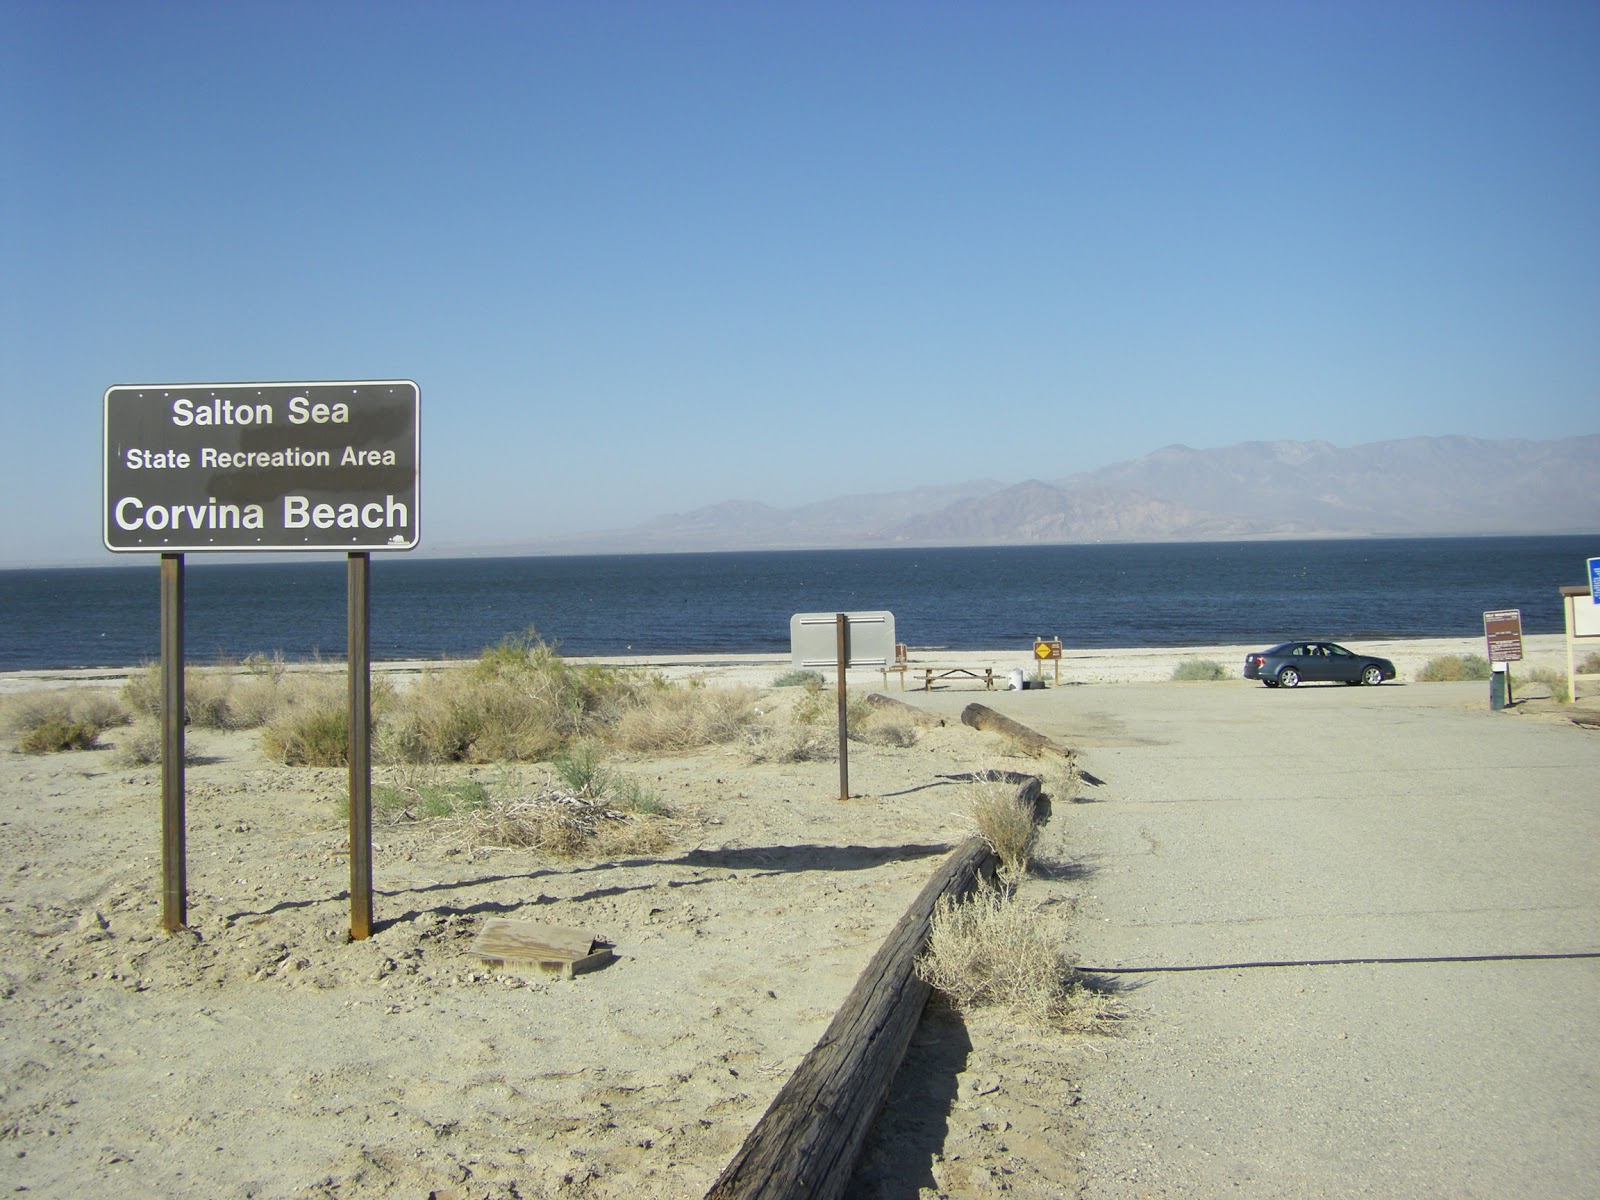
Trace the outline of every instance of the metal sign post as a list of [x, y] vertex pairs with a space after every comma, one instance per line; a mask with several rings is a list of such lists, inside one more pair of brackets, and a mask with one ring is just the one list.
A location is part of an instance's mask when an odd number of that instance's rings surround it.
[[837, 667], [838, 724], [841, 800], [849, 800], [846, 670], [852, 667], [871, 667], [885, 669], [894, 663], [896, 655], [894, 614], [884, 611], [869, 612], [797, 613], [791, 617], [791, 645], [792, 661], [797, 669], [833, 666]]
[[1059, 637], [1049, 639], [1035, 638], [1034, 653], [1040, 678], [1042, 678], [1042, 666], [1045, 661], [1052, 661], [1054, 665], [1055, 684], [1060, 685], [1060, 661], [1062, 657], [1062, 643]]
[[184, 688], [184, 555], [164, 553], [161, 557], [160, 671], [162, 702], [162, 928], [171, 933], [186, 927], [185, 728], [186, 706]]
[[347, 564], [347, 669], [349, 708], [349, 807], [351, 935], [354, 940], [364, 940], [370, 936], [373, 910], [372, 883], [370, 714], [369, 553], [350, 553]]
[[848, 616], [841, 612], [836, 615], [838, 731], [840, 782], [840, 801], [847, 801], [850, 797], [848, 778], [848, 746], [846, 673], [848, 658], [847, 646]]
[[[1483, 613], [1483, 617], [1489, 662], [1494, 666], [1495, 673], [1504, 675], [1505, 704], [1513, 703], [1511, 674], [1509, 668], [1511, 662], [1521, 661], [1523, 657], [1521, 615], [1519, 610], [1497, 610]], [[1491, 707], [1496, 707], [1494, 682], [1491, 678]]]

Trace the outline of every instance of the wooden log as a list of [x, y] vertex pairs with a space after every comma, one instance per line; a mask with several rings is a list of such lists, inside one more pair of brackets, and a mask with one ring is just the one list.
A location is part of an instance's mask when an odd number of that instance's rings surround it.
[[1063, 757], [1070, 763], [1074, 756], [1073, 751], [1057, 744], [1035, 731], [981, 704], [973, 703], [966, 706], [961, 715], [962, 723], [979, 730], [997, 732], [1016, 743], [1031, 755], [1038, 756], [1048, 753]]
[[[928, 882], [869, 963], [821, 1039], [800, 1064], [707, 1194], [707, 1200], [837, 1200], [847, 1186], [862, 1144], [887, 1095], [929, 995], [929, 987], [914, 975], [914, 962], [926, 944], [932, 917], [942, 896], [963, 897], [994, 872], [998, 860], [983, 839], [974, 837], [961, 844]], [[1041, 781], [1030, 776], [1017, 793], [1027, 802], [1037, 805]]]
[[911, 720], [921, 725], [942, 727], [946, 724], [944, 718], [880, 693], [871, 693], [866, 698], [868, 703], [875, 708], [893, 713]]

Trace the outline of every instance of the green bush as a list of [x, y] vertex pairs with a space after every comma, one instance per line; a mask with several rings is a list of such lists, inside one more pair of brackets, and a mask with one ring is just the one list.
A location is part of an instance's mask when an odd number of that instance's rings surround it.
[[379, 784], [373, 786], [372, 799], [374, 812], [393, 820], [405, 819], [412, 820], [445, 818], [483, 809], [489, 804], [489, 792], [474, 779], [450, 783], [422, 782], [410, 784]]
[[570, 665], [532, 631], [487, 650], [466, 669], [439, 671], [416, 681], [394, 704], [384, 719], [391, 728], [384, 745], [395, 756], [414, 762], [535, 761], [545, 759], [601, 723], [601, 712], [632, 692], [646, 687], [650, 681], [626, 672]]
[[1173, 681], [1218, 681], [1229, 678], [1229, 672], [1223, 665], [1212, 660], [1188, 659], [1180, 662], [1175, 668], [1171, 677]]
[[128, 723], [129, 715], [115, 698], [104, 692], [69, 688], [65, 689], [35, 689], [7, 697], [0, 715], [0, 726], [19, 736], [19, 749], [34, 754], [95, 747], [102, 730]]
[[45, 718], [23, 734], [19, 742], [19, 749], [25, 753], [34, 754], [54, 753], [68, 750], [96, 748], [101, 731], [99, 727], [87, 721], [74, 721], [58, 716], [51, 716]]
[[1474, 655], [1447, 655], [1431, 659], [1417, 672], [1417, 681], [1424, 682], [1486, 681], [1492, 676], [1492, 668], [1486, 657]]
[[327, 766], [345, 766], [349, 764], [350, 744], [347, 704], [325, 702], [299, 707], [280, 716], [264, 730], [262, 745], [266, 756], [286, 765]]

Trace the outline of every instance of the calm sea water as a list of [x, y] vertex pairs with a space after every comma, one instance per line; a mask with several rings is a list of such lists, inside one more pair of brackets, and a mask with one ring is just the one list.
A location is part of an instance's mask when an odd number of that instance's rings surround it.
[[[376, 659], [466, 656], [532, 628], [570, 655], [684, 652], [787, 652], [792, 613], [887, 609], [895, 614], [898, 638], [916, 648], [989, 649], [1030, 645], [1034, 636], [1062, 636], [1068, 648], [1263, 643], [1300, 635], [1338, 638], [1481, 636], [1484, 610], [1520, 607], [1527, 633], [1562, 631], [1559, 587], [1586, 582], [1586, 559], [1600, 554], [1600, 536], [1572, 536], [776, 552], [445, 560], [373, 554], [371, 574], [371, 650]], [[159, 560], [142, 557], [131, 566], [0, 571], [0, 670], [133, 665], [159, 657]], [[186, 643], [191, 662], [281, 650], [288, 658], [343, 657], [345, 648], [345, 561], [339, 556], [282, 563], [217, 563], [192, 554], [186, 559]]]

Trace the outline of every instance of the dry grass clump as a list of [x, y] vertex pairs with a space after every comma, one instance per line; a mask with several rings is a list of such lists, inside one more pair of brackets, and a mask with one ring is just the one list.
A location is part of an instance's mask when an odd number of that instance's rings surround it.
[[601, 857], [656, 852], [670, 844], [676, 819], [668, 806], [631, 777], [603, 766], [593, 745], [584, 741], [552, 761], [557, 783], [528, 792], [507, 769], [492, 790], [475, 779], [449, 778], [440, 766], [397, 764], [385, 768], [386, 780], [373, 788], [374, 815], [390, 824], [433, 821], [446, 844], [475, 856], [495, 851], [530, 850], [561, 858]]
[[386, 715], [385, 753], [412, 762], [539, 761], [558, 751], [598, 722], [600, 711], [640, 685], [631, 675], [598, 667], [577, 667], [563, 660], [552, 647], [530, 632], [485, 651], [469, 668], [432, 673], [415, 682]]
[[[781, 763], [828, 760], [836, 757], [838, 750], [838, 703], [836, 690], [822, 687], [818, 684], [807, 684], [790, 709], [787, 721], [777, 721], [759, 731], [749, 746], [754, 761]], [[846, 728], [849, 739], [860, 743], [899, 748], [915, 744], [918, 732], [909, 721], [890, 712], [874, 707], [862, 693], [848, 693], [846, 700]]]
[[[1542, 684], [1549, 688], [1554, 699], [1563, 704], [1570, 702], [1568, 679], [1565, 672], [1546, 667], [1537, 667], [1527, 672], [1524, 678], [1528, 681]], [[1513, 677], [1513, 689], [1518, 681]]]
[[343, 766], [349, 763], [348, 695], [345, 680], [334, 675], [299, 676], [294, 687], [281, 692], [275, 713], [262, 733], [262, 750], [270, 758], [286, 765]]
[[756, 718], [756, 691], [742, 686], [711, 688], [700, 686], [683, 687], [660, 683], [632, 691], [616, 699], [606, 716], [605, 739], [617, 749], [638, 753], [673, 752], [736, 741]]
[[[194, 727], [230, 730], [257, 728], [273, 723], [287, 707], [294, 705], [303, 677], [291, 676], [280, 652], [270, 657], [260, 654], [248, 656], [237, 663], [222, 662], [210, 667], [185, 666], [184, 675], [184, 702], [186, 722]], [[130, 710], [160, 721], [163, 700], [160, 663], [145, 663], [141, 670], [131, 675], [122, 688], [121, 699]]]
[[1486, 657], [1475, 655], [1446, 655], [1430, 659], [1417, 673], [1417, 681], [1425, 682], [1487, 681], [1491, 678], [1492, 668]]
[[1579, 674], [1600, 674], [1600, 651], [1591, 653], [1576, 665], [1575, 671]]
[[48, 717], [24, 733], [19, 740], [19, 751], [30, 754], [55, 753], [70, 750], [92, 749], [97, 747], [101, 729], [89, 722], [73, 721], [58, 717]]
[[1010, 892], [984, 885], [964, 900], [941, 899], [932, 919], [927, 947], [915, 965], [919, 977], [962, 1009], [998, 1007], [1039, 1026], [1103, 1029], [1117, 1014], [1113, 1005], [1082, 986], [1062, 948], [1062, 931], [1036, 911], [1025, 909]]
[[0, 713], [0, 725], [18, 737], [18, 750], [32, 754], [54, 753], [67, 750], [97, 748], [100, 734], [106, 729], [128, 723], [129, 715], [112, 695], [105, 692], [76, 689], [35, 689], [8, 697]]
[[978, 833], [1000, 859], [1004, 878], [1018, 882], [1027, 874], [1038, 835], [1034, 806], [1020, 798], [1016, 786], [999, 782], [977, 784], [970, 817]]
[[1171, 676], [1172, 681], [1219, 681], [1228, 679], [1230, 674], [1227, 668], [1213, 660], [1187, 659], [1178, 663]]
[[588, 799], [552, 792], [532, 797], [491, 801], [455, 820], [452, 839], [469, 853], [517, 849], [534, 850], [558, 858], [606, 857], [657, 852], [671, 843], [669, 827], [664, 817], [629, 812], [597, 799]]
[[[119, 737], [115, 743], [116, 759], [122, 766], [148, 766], [161, 762], [163, 732], [159, 724], [142, 720], [132, 726], [124, 736]], [[184, 761], [192, 765], [200, 760], [201, 754], [193, 738], [186, 736], [184, 742]]]

